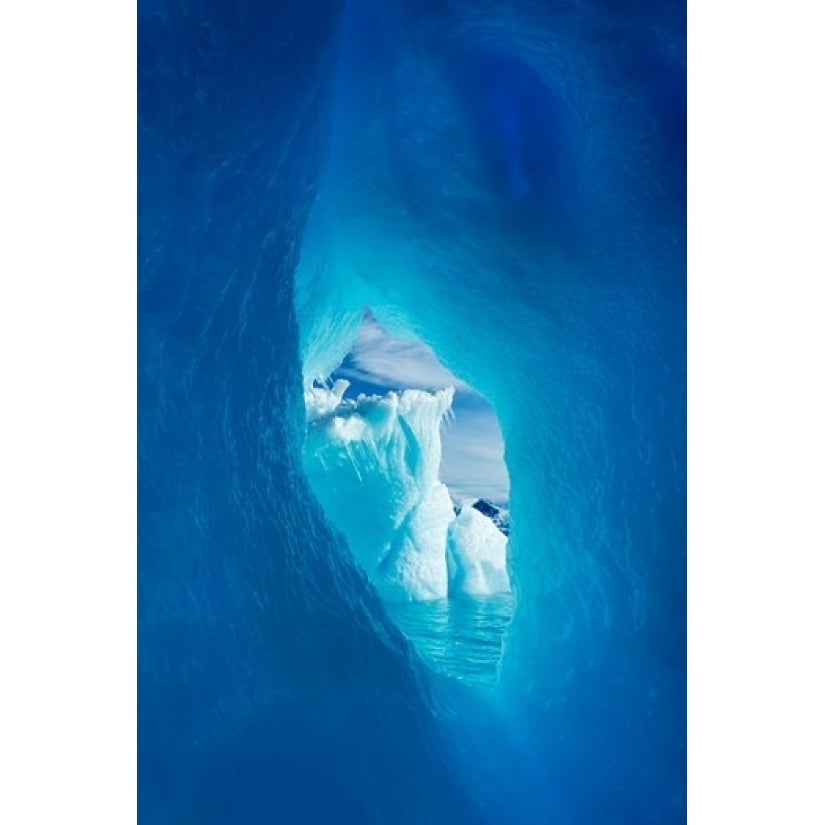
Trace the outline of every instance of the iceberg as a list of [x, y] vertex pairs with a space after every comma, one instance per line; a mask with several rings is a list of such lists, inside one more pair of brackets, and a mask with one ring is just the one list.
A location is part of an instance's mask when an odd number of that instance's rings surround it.
[[307, 434], [304, 450], [304, 470], [331, 523], [343, 533], [355, 558], [384, 598], [391, 600], [421, 600], [445, 598], [452, 593], [483, 595], [510, 591], [506, 567], [506, 539], [491, 521], [474, 509], [465, 507], [457, 518], [447, 486], [438, 478], [441, 461], [441, 426], [453, 400], [454, 389], [450, 387], [430, 392], [412, 389], [375, 396], [360, 395], [355, 399], [343, 398], [350, 382], [339, 379], [330, 389], [317, 385], [306, 388]]
[[480, 596], [510, 592], [510, 584], [506, 564], [507, 539], [491, 520], [483, 515], [473, 506], [464, 506], [448, 527], [448, 571], [451, 595], [461, 595]]
[[495, 505], [487, 499], [482, 498], [472, 502], [471, 506], [493, 521], [497, 528], [505, 535], [509, 535], [509, 514], [505, 507]]

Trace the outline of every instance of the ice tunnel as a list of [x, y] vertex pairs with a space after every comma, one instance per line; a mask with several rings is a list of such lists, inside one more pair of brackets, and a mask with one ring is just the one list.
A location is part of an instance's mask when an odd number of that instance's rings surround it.
[[303, 388], [308, 430], [303, 451], [304, 471], [329, 523], [343, 534], [355, 560], [386, 604], [390, 616], [428, 663], [458, 678], [496, 680], [506, 631], [515, 606], [507, 565], [509, 480], [503, 455], [504, 446], [495, 413], [479, 394], [443, 367], [423, 342], [390, 337], [368, 310], [351, 351], [325, 382], [312, 381]]
[[[138, 803], [141, 822], [605, 823], [685, 821], [685, 25], [683, 4], [377, 0], [195, 3], [139, 1], [138, 556]], [[310, 484], [306, 392], [342, 364], [356, 337], [366, 306], [390, 333], [416, 336], [494, 406], [506, 445], [511, 522], [507, 572], [517, 603], [495, 683], [467, 684], [426, 665], [404, 635], [354, 547]], [[405, 419], [377, 403], [335, 412], [346, 396], [334, 383], [317, 398], [329, 425], [353, 431]]]

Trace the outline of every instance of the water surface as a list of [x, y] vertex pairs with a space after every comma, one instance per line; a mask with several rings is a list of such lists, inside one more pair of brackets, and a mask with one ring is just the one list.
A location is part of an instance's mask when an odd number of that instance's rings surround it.
[[497, 681], [505, 633], [513, 614], [515, 604], [513, 594], [501, 594], [492, 596], [455, 598], [431, 601], [388, 603], [387, 607], [396, 624], [413, 643], [421, 656], [433, 669], [464, 681], [493, 683]]

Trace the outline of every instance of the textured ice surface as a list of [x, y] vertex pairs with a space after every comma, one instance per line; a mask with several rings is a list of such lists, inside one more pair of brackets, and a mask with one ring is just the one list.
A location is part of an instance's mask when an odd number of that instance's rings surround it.
[[[601, 825], [685, 822], [685, 7], [681, 1], [280, 0], [276, 3], [139, 0], [138, 368], [138, 803], [142, 823], [461, 823]], [[328, 376], [351, 347], [365, 305], [390, 332], [413, 334], [432, 347], [443, 364], [493, 403], [506, 440], [511, 486], [510, 574], [519, 603], [506, 639], [500, 683], [486, 691], [466, 689], [420, 665], [310, 491], [301, 461], [305, 430], [302, 377]]]
[[306, 388], [307, 436], [304, 452], [304, 465], [314, 491], [332, 523], [343, 532], [356, 559], [385, 598], [392, 600], [421, 600], [445, 598], [450, 593], [482, 595], [509, 591], [506, 563], [506, 538], [490, 521], [475, 510], [456, 519], [449, 491], [439, 478], [441, 459], [441, 426], [455, 393], [452, 387], [431, 392], [414, 389], [344, 400], [347, 382], [339, 379], [331, 389], [317, 386]]

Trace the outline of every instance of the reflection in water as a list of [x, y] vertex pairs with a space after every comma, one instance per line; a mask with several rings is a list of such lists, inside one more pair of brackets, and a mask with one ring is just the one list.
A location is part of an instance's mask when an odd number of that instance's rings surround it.
[[387, 608], [400, 629], [413, 643], [420, 656], [437, 671], [465, 681], [492, 683], [496, 682], [503, 649], [504, 634], [514, 612], [514, 598], [512, 594], [398, 603], [388, 603]]

